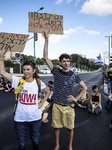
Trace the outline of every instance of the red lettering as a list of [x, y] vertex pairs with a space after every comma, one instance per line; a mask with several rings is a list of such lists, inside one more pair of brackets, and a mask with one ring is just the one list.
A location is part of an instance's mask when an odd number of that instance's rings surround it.
[[14, 38], [15, 38], [15, 34], [10, 34], [9, 37]]
[[43, 25], [41, 24], [39, 24], [39, 28], [43, 28]]
[[36, 27], [35, 22], [34, 24], [33, 22], [33, 27], [37, 28]]
[[3, 33], [0, 33], [0, 37], [3, 37]]
[[32, 22], [31, 23], [30, 21], [29, 26], [32, 26]]
[[44, 24], [44, 29], [47, 30], [48, 29], [48, 25], [46, 24]]
[[28, 97], [28, 94], [26, 94], [26, 101], [27, 103], [30, 102], [31, 104], [33, 100], [36, 100], [36, 94], [33, 94], [32, 97], [30, 93]]
[[39, 24], [38, 23], [34, 23], [36, 24], [36, 27], [37, 29]]
[[16, 34], [16, 36], [18, 39], [20, 35], [21, 36], [20, 34]]
[[22, 93], [22, 101], [25, 102], [25, 100], [26, 94], [24, 93]]
[[[36, 23], [40, 24], [40, 19], [36, 18], [33, 18], [34, 21], [36, 21]], [[37, 23], [37, 21], [38, 21], [38, 22]]]
[[24, 39], [29, 37], [29, 35], [21, 35], [20, 39]]

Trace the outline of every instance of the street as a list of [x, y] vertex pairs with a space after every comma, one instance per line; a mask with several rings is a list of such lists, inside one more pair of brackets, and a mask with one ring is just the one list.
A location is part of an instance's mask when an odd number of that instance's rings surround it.
[[[87, 86], [89, 94], [92, 90], [92, 86], [94, 85], [98, 85], [99, 89], [100, 94], [101, 92], [102, 98], [102, 105], [103, 109], [101, 113], [97, 115], [91, 114], [88, 113], [87, 110], [83, 109], [77, 107], [75, 110], [76, 114], [75, 121], [74, 135], [73, 144], [73, 150], [111, 150], [112, 148], [112, 141], [111, 143], [112, 137], [112, 132], [109, 128], [111, 116], [111, 112], [109, 112], [105, 109], [105, 105], [107, 98], [108, 97], [103, 94], [103, 78], [102, 71], [98, 71], [100, 72], [89, 73], [79, 74], [79, 75], [83, 81], [84, 81]], [[4, 91], [0, 91], [0, 150], [17, 150], [18, 148], [16, 136], [15, 131], [13, 125], [14, 121], [13, 120], [13, 109], [15, 102], [15, 97], [12, 91], [7, 93]], [[53, 129], [51, 126], [51, 115], [50, 113], [48, 117], [49, 121], [47, 124], [42, 124], [41, 130], [40, 143], [40, 150], [53, 150], [53, 149], [55, 145], [55, 141]], [[63, 128], [60, 132], [60, 150], [68, 150], [68, 146], [67, 129]], [[53, 80], [53, 76], [43, 76], [45, 77], [41, 77], [41, 79], [47, 86], [47, 84], [49, 80]], [[74, 95], [75, 97], [78, 91], [79, 91], [80, 87], [78, 84], [74, 84]], [[28, 134], [27, 147], [28, 150], [32, 150], [32, 148], [30, 138]]]

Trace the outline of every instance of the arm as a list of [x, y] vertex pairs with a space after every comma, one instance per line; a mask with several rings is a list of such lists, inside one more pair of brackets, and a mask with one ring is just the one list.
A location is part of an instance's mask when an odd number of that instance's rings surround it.
[[6, 72], [4, 62], [4, 56], [6, 52], [6, 50], [2, 49], [4, 50], [0, 50], [0, 75], [1, 75], [5, 78], [11, 82], [12, 82], [12, 75]]
[[93, 103], [92, 102], [92, 93], [90, 93], [90, 101], [91, 107]]
[[108, 75], [106, 71], [106, 76], [108, 79]]
[[111, 102], [112, 100], [111, 95], [109, 95], [108, 98]]
[[88, 100], [89, 100], [89, 93], [87, 91], [86, 95], [86, 99], [83, 100], [82, 103]]
[[42, 90], [46, 92], [44, 99], [43, 98], [42, 102], [38, 103], [39, 108], [41, 108], [45, 102], [48, 98], [50, 94], [50, 89], [49, 91], [48, 87], [47, 87]]
[[53, 68], [53, 65], [49, 58], [48, 57], [48, 35], [45, 31], [44, 33], [45, 41], [43, 54], [43, 58], [50, 69], [52, 72]]
[[87, 88], [87, 87], [83, 81], [80, 81], [79, 84], [82, 88], [81, 92], [75, 97], [74, 97], [71, 95], [69, 95], [67, 100], [70, 102], [73, 101], [75, 102], [78, 101], [79, 98], [86, 92]]
[[76, 96], [76, 100], [77, 100], [86, 92], [87, 88], [87, 87], [83, 81], [79, 82], [79, 84], [82, 88], [81, 92]]
[[99, 103], [93, 108], [96, 109], [101, 103], [101, 94], [99, 92]]

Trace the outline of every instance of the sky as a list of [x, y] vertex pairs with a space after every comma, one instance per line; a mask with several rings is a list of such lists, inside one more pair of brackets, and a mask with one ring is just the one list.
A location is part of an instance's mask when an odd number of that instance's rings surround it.
[[[28, 12], [34, 12], [38, 11], [41, 7], [44, 7], [44, 9], [39, 11], [39, 13], [46, 13], [51, 14], [52, 12], [63, 16], [63, 22], [64, 34], [62, 35], [53, 34], [49, 36], [49, 41], [48, 54], [50, 59], [58, 59], [58, 57], [63, 53], [74, 54], [82, 54], [87, 56], [85, 57], [91, 59], [89, 58], [97, 59], [96, 57], [100, 54], [101, 54], [103, 61], [105, 58], [105, 62], [108, 63], [108, 55], [109, 51], [108, 44], [108, 36], [111, 36], [112, 30], [112, 1], [110, 0], [10, 0], [0, 0], [0, 32], [12, 33], [23, 34], [29, 34], [29, 38], [33, 37], [33, 33], [29, 32], [28, 31], [28, 23], [29, 21], [28, 16]], [[40, 35], [42, 34], [38, 33], [38, 41], [35, 42], [35, 54], [37, 58], [43, 58], [44, 38]], [[24, 49], [23, 54], [27, 55], [31, 55], [34, 56], [34, 43], [33, 39], [28, 41], [27, 41], [26, 45]], [[111, 52], [111, 47], [110, 49], [110, 54]]]

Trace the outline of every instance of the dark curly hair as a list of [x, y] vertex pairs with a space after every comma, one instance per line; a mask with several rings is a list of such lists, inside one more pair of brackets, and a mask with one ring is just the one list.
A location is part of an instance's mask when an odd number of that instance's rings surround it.
[[59, 59], [60, 62], [64, 59], [62, 58], [71, 59], [70, 55], [69, 55], [65, 53], [63, 55], [62, 53], [59, 57]]
[[96, 85], [95, 84], [92, 88], [93, 91], [95, 89], [99, 86]]
[[[28, 65], [30, 65], [34, 71], [35, 68], [36, 70], [35, 63], [34, 62], [30, 60], [26, 60], [23, 64], [23, 66]], [[36, 71], [33, 75], [33, 78], [40, 78], [38, 74], [37, 73]]]

